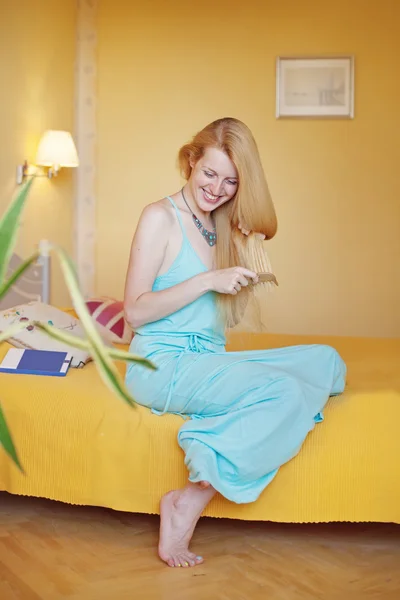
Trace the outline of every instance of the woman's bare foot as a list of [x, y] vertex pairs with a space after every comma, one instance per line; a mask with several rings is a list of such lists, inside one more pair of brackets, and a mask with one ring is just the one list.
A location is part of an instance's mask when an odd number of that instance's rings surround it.
[[216, 492], [212, 486], [203, 488], [189, 482], [186, 487], [180, 490], [170, 492], [162, 498], [160, 508], [161, 521], [160, 526], [159, 557], [171, 567], [185, 567], [194, 566], [203, 562], [203, 558], [189, 551], [189, 544], [196, 525], [204, 509]]

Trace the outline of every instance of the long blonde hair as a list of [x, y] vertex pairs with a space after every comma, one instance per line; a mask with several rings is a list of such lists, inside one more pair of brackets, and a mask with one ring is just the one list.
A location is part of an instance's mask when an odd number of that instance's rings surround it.
[[[271, 239], [277, 232], [277, 218], [265, 176], [256, 142], [249, 128], [242, 122], [234, 118], [223, 118], [212, 122], [194, 136], [192, 140], [180, 149], [178, 159], [182, 175], [186, 180], [190, 178], [192, 167], [204, 154], [207, 147], [214, 147], [225, 152], [237, 169], [239, 182], [237, 191], [233, 199], [217, 208], [213, 213], [217, 231], [216, 258], [216, 269], [222, 269], [241, 265], [257, 272], [272, 271], [262, 240], [253, 233], [246, 237], [238, 227], [239, 223], [247, 230], [264, 234], [267, 240]], [[260, 292], [269, 284], [259, 284], [255, 286], [248, 286], [235, 296], [222, 294], [218, 294], [218, 301], [227, 327], [233, 327], [239, 323], [243, 315], [244, 309], [251, 295], [260, 297]]]

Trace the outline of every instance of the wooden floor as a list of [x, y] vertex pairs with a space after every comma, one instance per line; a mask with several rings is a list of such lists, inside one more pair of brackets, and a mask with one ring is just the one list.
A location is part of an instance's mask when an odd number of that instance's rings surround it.
[[206, 563], [194, 569], [169, 569], [159, 561], [155, 553], [159, 521], [157, 516], [124, 514], [98, 508], [73, 507], [36, 499], [15, 497], [0, 492], [0, 600], [59, 600], [123, 600], [127, 599], [166, 600], [307, 600], [311, 599], [334, 600], [400, 599], [400, 526], [388, 525], [333, 524], [329, 525], [285, 525], [209, 519], [202, 519], [195, 534], [193, 549], [206, 558]]

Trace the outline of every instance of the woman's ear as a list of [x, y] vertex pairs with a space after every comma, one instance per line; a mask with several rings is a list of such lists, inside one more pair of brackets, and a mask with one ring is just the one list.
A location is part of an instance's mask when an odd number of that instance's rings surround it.
[[200, 157], [198, 155], [196, 158], [196, 154], [191, 150], [189, 150], [188, 161], [191, 169], [193, 170], [195, 167]]

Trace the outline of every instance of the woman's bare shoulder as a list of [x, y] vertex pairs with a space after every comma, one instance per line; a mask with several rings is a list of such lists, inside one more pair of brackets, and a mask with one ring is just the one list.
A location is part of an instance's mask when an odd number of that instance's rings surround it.
[[161, 199], [153, 202], [145, 206], [142, 212], [140, 221], [146, 221], [146, 225], [151, 223], [155, 228], [161, 225], [173, 224], [173, 208], [171, 204], [166, 197]]
[[161, 198], [161, 200], [157, 200], [148, 204], [144, 208], [142, 214], [157, 219], [167, 219], [171, 220], [173, 216], [173, 208], [171, 204], [167, 198]]

